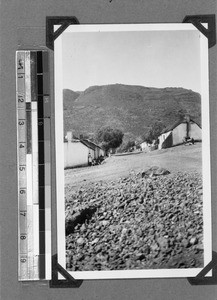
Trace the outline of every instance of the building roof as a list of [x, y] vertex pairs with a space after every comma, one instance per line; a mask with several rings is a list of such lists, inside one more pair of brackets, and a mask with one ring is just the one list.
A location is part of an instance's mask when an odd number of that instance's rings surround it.
[[86, 146], [92, 149], [93, 150], [97, 149], [95, 148], [100, 148], [101, 150], [101, 147], [96, 144], [95, 143], [91, 141], [86, 139], [83, 139], [79, 141], [84, 144]]
[[[103, 149], [100, 146], [91, 141], [87, 139], [83, 139], [73, 138], [71, 140], [72, 143], [81, 143], [87, 147], [95, 151], [96, 148]], [[68, 141], [66, 137], [64, 137], [64, 143], [67, 143]]]
[[[187, 122], [186, 118], [183, 118], [177, 121], [171, 125], [165, 128], [161, 133], [162, 134], [166, 133], [173, 130], [175, 128], [179, 125], [183, 123], [187, 123]], [[189, 121], [194, 123], [196, 124], [201, 128], [200, 124], [191, 118], [190, 117]]]
[[79, 141], [87, 147], [93, 150], [95, 150], [95, 147], [90, 143], [88, 142], [90, 141], [85, 140], [81, 140]]

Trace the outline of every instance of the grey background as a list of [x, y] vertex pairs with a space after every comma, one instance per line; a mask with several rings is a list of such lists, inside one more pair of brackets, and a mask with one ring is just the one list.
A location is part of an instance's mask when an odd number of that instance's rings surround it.
[[[19, 283], [17, 279], [17, 190], [16, 159], [16, 124], [15, 87], [15, 51], [22, 48], [45, 48], [45, 16], [76, 16], [81, 24], [104, 23], [140, 23], [181, 22], [186, 15], [205, 14], [215, 14], [217, 10], [217, 4], [216, 0], [124, 0], [113, 0], [110, 4], [109, 0], [0, 0], [0, 67], [1, 74], [0, 89], [0, 182], [0, 199], [1, 229], [0, 253], [1, 257], [0, 264], [1, 275], [0, 288], [0, 300], [27, 299], [50, 299], [54, 300], [65, 299], [89, 299], [93, 300], [98, 299], [112, 300], [127, 299], [157, 299], [186, 300], [195, 299], [217, 300], [217, 286], [191, 286], [186, 279], [161, 279], [85, 281], [79, 289], [50, 289], [47, 282]], [[217, 109], [217, 44], [209, 52], [210, 78], [211, 143], [212, 187], [212, 214], [213, 250], [217, 252], [217, 242], [216, 233], [217, 229], [216, 218], [217, 207], [216, 203], [217, 181], [216, 177], [217, 163], [216, 155], [217, 141], [216, 131], [217, 127], [216, 113]], [[53, 230], [55, 231], [55, 214], [53, 220]], [[54, 201], [55, 190], [53, 190], [52, 201]], [[52, 237], [55, 243], [55, 232]], [[51, 83], [53, 79], [51, 75]]]

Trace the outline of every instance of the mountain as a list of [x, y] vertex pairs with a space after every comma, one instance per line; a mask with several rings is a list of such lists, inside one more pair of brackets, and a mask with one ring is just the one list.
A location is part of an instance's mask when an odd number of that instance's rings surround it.
[[74, 100], [77, 99], [80, 94], [79, 92], [75, 92], [69, 89], [64, 89], [63, 92], [64, 105], [64, 109], [68, 109], [68, 107], [70, 107]]
[[97, 86], [92, 86], [80, 93], [69, 90], [63, 90], [64, 112], [64, 132], [71, 131], [78, 136], [81, 134], [93, 136], [97, 129], [105, 125], [109, 125], [122, 130], [126, 136], [142, 137], [156, 121], [162, 121], [165, 126], [170, 126], [185, 114], [189, 114], [197, 123], [201, 124], [201, 98], [199, 93], [179, 87], [175, 88], [168, 87], [164, 88], [159, 88], [130, 85], [116, 84], [111, 85]]

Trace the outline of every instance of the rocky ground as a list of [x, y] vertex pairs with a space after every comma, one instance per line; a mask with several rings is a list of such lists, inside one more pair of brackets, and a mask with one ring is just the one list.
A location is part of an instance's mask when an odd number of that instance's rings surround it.
[[203, 266], [203, 242], [202, 193], [202, 179], [200, 173], [192, 172], [179, 172], [171, 174], [165, 169], [155, 167], [148, 170], [137, 172], [132, 172], [126, 177], [114, 181], [89, 183], [76, 189], [66, 185], [66, 237], [67, 269], [74, 271], [113, 270], [167, 268], [191, 268]]

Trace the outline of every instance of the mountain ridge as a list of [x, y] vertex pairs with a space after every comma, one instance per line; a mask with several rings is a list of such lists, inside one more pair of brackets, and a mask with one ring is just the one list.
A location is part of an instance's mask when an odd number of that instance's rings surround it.
[[64, 134], [67, 131], [72, 131], [74, 135], [78, 136], [81, 134], [90, 136], [94, 136], [95, 132], [102, 126], [107, 125], [121, 129], [125, 135], [137, 138], [143, 136], [155, 122], [160, 121], [166, 126], [171, 125], [187, 113], [201, 125], [201, 99], [200, 94], [188, 89], [180, 87], [168, 87], [162, 88], [148, 87], [137, 85], [110, 84], [99, 86], [91, 86], [81, 92], [75, 92], [68, 89], [63, 90], [64, 112]]

